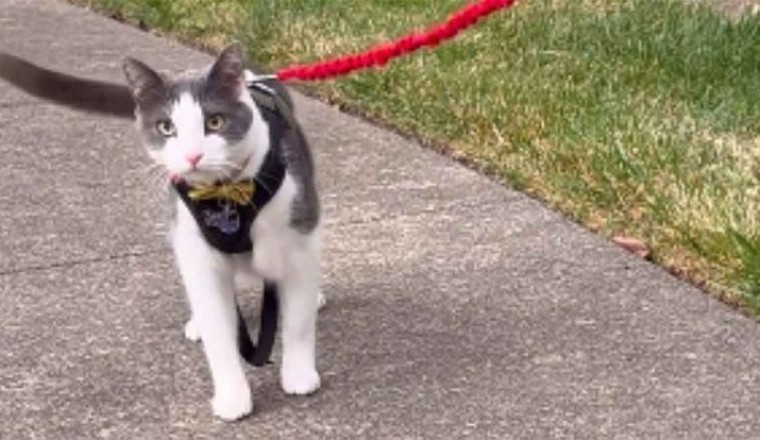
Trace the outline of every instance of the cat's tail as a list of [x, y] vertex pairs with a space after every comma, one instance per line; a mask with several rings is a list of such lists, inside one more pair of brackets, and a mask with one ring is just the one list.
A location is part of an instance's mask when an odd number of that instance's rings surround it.
[[241, 355], [251, 365], [259, 367], [268, 364], [274, 343], [278, 322], [279, 309], [277, 289], [275, 284], [265, 283], [261, 309], [260, 327], [258, 337], [258, 344], [254, 345], [247, 327], [243, 318], [239, 306], [237, 310], [238, 316], [238, 348]]
[[133, 118], [135, 107], [132, 95], [128, 87], [123, 85], [76, 77], [46, 69], [20, 58], [0, 51], [0, 77], [31, 95], [68, 107], [79, 110], [123, 118]]

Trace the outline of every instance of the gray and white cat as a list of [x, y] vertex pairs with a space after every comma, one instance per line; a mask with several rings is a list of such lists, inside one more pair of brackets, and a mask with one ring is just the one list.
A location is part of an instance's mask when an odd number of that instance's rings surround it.
[[[136, 127], [151, 159], [166, 170], [180, 196], [176, 200], [176, 218], [169, 235], [179, 271], [188, 295], [192, 317], [183, 329], [188, 339], [202, 341], [215, 391], [211, 403], [214, 414], [225, 420], [236, 420], [252, 412], [252, 398], [241, 355], [247, 333], [236, 312], [235, 289], [252, 287], [256, 280], [263, 280], [278, 299], [281, 314], [282, 344], [281, 386], [287, 394], [309, 395], [320, 387], [320, 378], [315, 365], [316, 312], [322, 299], [319, 289], [320, 217], [312, 157], [301, 130], [290, 115], [290, 100], [281, 84], [271, 81], [257, 90], [269, 91], [276, 105], [267, 107], [254, 100], [249, 88], [253, 74], [246, 70], [241, 47], [234, 45], [224, 50], [212, 66], [199, 73], [188, 72], [169, 79], [137, 60], [127, 59], [123, 65], [129, 87], [77, 78], [43, 69], [11, 55], [0, 53], [0, 76], [30, 93], [73, 108], [124, 117], [135, 117]], [[236, 202], [210, 195], [196, 206], [189, 195], [198, 189], [249, 181], [256, 196], [249, 202]], [[213, 241], [216, 236], [231, 246], [231, 251]], [[204, 212], [207, 206], [217, 207], [217, 212]], [[239, 246], [234, 240], [246, 241], [249, 247]], [[242, 235], [231, 234], [242, 226]]]

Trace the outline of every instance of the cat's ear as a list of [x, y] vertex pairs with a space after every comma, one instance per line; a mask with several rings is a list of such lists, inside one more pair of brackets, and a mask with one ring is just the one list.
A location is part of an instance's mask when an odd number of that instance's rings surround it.
[[132, 91], [133, 96], [138, 105], [146, 103], [150, 100], [158, 98], [162, 98], [165, 94], [166, 89], [164, 81], [161, 75], [143, 63], [133, 58], [126, 58], [123, 63], [123, 70], [129, 85]]
[[245, 79], [244, 73], [245, 69], [245, 56], [242, 47], [238, 44], [232, 44], [222, 51], [210, 71], [208, 77], [208, 84], [211, 89], [216, 90], [223, 90], [231, 93], [235, 95], [239, 94], [244, 85]]

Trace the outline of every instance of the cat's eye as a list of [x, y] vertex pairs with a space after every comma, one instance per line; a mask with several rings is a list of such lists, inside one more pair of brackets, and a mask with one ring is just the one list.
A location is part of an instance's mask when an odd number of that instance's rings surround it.
[[208, 117], [205, 122], [206, 129], [209, 131], [214, 132], [220, 131], [224, 127], [226, 123], [226, 119], [222, 115], [216, 114]]
[[173, 123], [169, 120], [161, 120], [156, 123], [156, 129], [159, 134], [165, 137], [171, 137], [176, 135], [176, 129]]

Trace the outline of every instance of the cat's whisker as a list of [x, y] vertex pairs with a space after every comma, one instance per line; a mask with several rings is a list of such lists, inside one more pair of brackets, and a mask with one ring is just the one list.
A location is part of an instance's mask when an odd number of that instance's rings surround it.
[[221, 169], [225, 171], [226, 177], [233, 177], [233, 175], [242, 171], [243, 167], [238, 163], [234, 161], [228, 160], [223, 160], [216, 164]]
[[146, 184], [149, 190], [152, 190], [158, 180], [158, 178], [154, 172], [148, 172], [143, 175], [141, 180]]
[[148, 198], [151, 203], [158, 205], [162, 204], [166, 200], [165, 193], [162, 193], [156, 186], [152, 186], [147, 192]]
[[152, 188], [160, 186], [162, 187], [168, 182], [168, 178], [167, 174], [160, 171], [155, 171], [150, 173], [148, 177]]
[[154, 172], [148, 176], [148, 182], [150, 186], [150, 189], [155, 191], [159, 188], [165, 188], [168, 181], [168, 176], [162, 173], [158, 173]]
[[154, 172], [153, 167], [145, 166], [141, 167], [133, 170], [131, 170], [130, 174], [137, 176], [135, 177], [141, 179], [146, 178], [152, 174]]
[[148, 181], [152, 185], [157, 183], [161, 180], [168, 180], [168, 173], [164, 167], [158, 164], [151, 164], [140, 169], [143, 175]]
[[228, 159], [223, 159], [219, 161], [218, 164], [226, 166], [228, 166], [240, 168], [240, 164], [238, 162]]
[[146, 180], [147, 188], [147, 194], [149, 201], [153, 204], [159, 205], [165, 203], [166, 199], [166, 190], [169, 179], [169, 173], [162, 165], [153, 163], [143, 168], [144, 176]]
[[223, 158], [214, 164], [216, 164], [230, 168], [236, 171], [242, 171], [249, 163], [251, 159], [244, 159], [246, 160], [236, 158], [232, 159]]
[[143, 168], [143, 172], [149, 175], [157, 174], [161, 174], [165, 173], [165, 171], [162, 166], [157, 165], [154, 165]]

